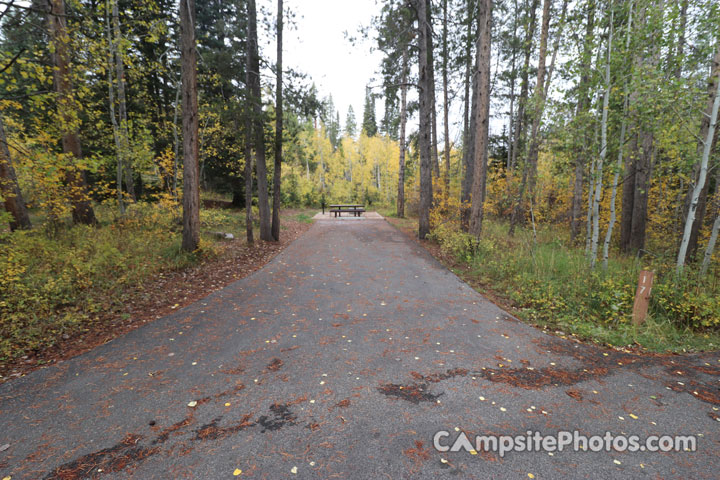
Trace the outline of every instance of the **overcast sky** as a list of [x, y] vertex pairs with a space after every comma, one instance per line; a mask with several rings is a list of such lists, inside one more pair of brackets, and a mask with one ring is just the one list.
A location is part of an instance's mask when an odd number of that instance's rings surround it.
[[[317, 86], [319, 93], [322, 97], [332, 94], [336, 109], [340, 112], [341, 122], [344, 126], [348, 106], [353, 105], [358, 124], [361, 120], [365, 91], [365, 87], [378, 69], [382, 57], [379, 52], [370, 52], [374, 43], [358, 41], [354, 46], [346, 39], [345, 32], [356, 38], [360, 25], [367, 26], [380, 9], [374, 0], [285, 0], [286, 9], [291, 9], [295, 14], [296, 27], [286, 29], [284, 37], [284, 62], [285, 66], [308, 74]], [[270, 12], [274, 18], [278, 2], [271, 0], [263, 0], [258, 3]], [[270, 44], [264, 45], [266, 57], [273, 62], [275, 55], [275, 43], [273, 38]], [[382, 105], [378, 105], [378, 115]]]

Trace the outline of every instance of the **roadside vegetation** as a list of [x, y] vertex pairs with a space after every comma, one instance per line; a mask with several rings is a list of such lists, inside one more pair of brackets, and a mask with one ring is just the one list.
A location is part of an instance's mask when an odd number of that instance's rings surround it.
[[[63, 341], [96, 330], [103, 330], [118, 320], [129, 320], [128, 310], [150, 294], [158, 296], [154, 304], [173, 302], [166, 291], [145, 291], [154, 287], [157, 279], [170, 274], [187, 271], [224, 258], [238, 249], [247, 249], [249, 257], [265, 261], [267, 253], [264, 242], [248, 249], [245, 237], [245, 211], [227, 208], [231, 202], [213, 200], [205, 202], [216, 207], [200, 210], [201, 233], [199, 250], [187, 252], [181, 248], [181, 207], [173, 201], [139, 202], [129, 207], [123, 215], [118, 215], [114, 206], [97, 205], [94, 209], [99, 220], [96, 226], [66, 224], [56, 225], [52, 231], [39, 227], [32, 230], [0, 231], [3, 254], [0, 258], [0, 357], [0, 364], [7, 363], [24, 356], [39, 354]], [[291, 210], [283, 213], [283, 219], [291, 229], [297, 223], [306, 223], [314, 212]], [[241, 275], [244, 264], [238, 262], [237, 269]], [[34, 214], [37, 224], [42, 225], [42, 218]], [[225, 239], [222, 234], [232, 234], [234, 239]]]
[[[618, 256], [610, 257], [607, 270], [588, 270], [587, 254], [582, 246], [574, 246], [569, 241], [569, 233], [560, 225], [542, 225], [536, 227], [537, 241], [531, 225], [517, 229], [514, 237], [507, 236], [509, 222], [495, 218], [485, 219], [483, 235], [480, 239], [463, 232], [458, 221], [437, 222], [425, 246], [442, 262], [481, 293], [485, 294], [523, 320], [553, 331], [612, 346], [656, 352], [683, 352], [717, 350], [720, 345], [720, 279], [716, 272], [703, 276], [692, 269], [686, 269], [682, 276], [676, 276], [672, 253], [648, 255], [641, 259]], [[643, 268], [657, 272], [651, 297], [648, 318], [641, 326], [634, 326], [631, 319], [638, 274]], [[412, 236], [418, 221], [414, 218], [397, 219], [391, 206], [381, 211], [392, 224]]]

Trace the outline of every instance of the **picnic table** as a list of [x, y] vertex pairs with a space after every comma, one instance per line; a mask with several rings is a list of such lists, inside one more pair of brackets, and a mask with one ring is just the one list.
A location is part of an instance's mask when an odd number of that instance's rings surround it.
[[334, 213], [335, 218], [339, 216], [341, 217], [343, 212], [347, 213], [351, 213], [358, 218], [361, 214], [365, 212], [364, 205], [358, 204], [336, 204], [332, 205], [329, 205], [330, 209], [330, 213]]

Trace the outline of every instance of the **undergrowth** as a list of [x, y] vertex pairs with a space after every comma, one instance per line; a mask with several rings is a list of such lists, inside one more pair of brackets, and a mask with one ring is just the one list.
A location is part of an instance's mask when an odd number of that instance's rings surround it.
[[[600, 265], [591, 271], [583, 246], [573, 246], [562, 240], [564, 233], [557, 225], [540, 228], [535, 239], [531, 229], [519, 229], [514, 237], [508, 237], [508, 223], [486, 218], [479, 240], [462, 232], [458, 222], [435, 222], [431, 240], [437, 242], [443, 251], [465, 267], [456, 272], [510, 301], [518, 310], [519, 316], [528, 321], [614, 346], [640, 346], [652, 352], [715, 350], [720, 344], [720, 290], [716, 270], [702, 277], [689, 266], [682, 277], [676, 276], [671, 256], [646, 256], [642, 259], [625, 257], [613, 252], [606, 271]], [[647, 321], [639, 327], [632, 324], [632, 311], [639, 272], [644, 269], [656, 271]]]

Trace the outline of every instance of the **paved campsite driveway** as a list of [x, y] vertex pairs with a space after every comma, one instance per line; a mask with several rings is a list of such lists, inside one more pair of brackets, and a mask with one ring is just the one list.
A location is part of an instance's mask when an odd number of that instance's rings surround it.
[[[719, 356], [682, 357], [639, 357], [603, 351], [550, 336], [510, 318], [429, 257], [426, 252], [382, 220], [320, 221], [262, 270], [190, 306], [83, 355], [0, 386], [0, 445], [11, 444], [0, 456], [0, 477], [25, 478], [230, 478], [241, 469], [240, 478], [529, 478], [710, 478], [717, 478], [720, 466]], [[432, 448], [432, 434], [441, 429], [457, 435], [456, 427], [471, 434], [523, 434], [530, 429], [546, 433], [577, 429], [586, 434], [701, 434], [696, 453], [511, 453], [502, 458], [490, 452], [441, 454]]]

